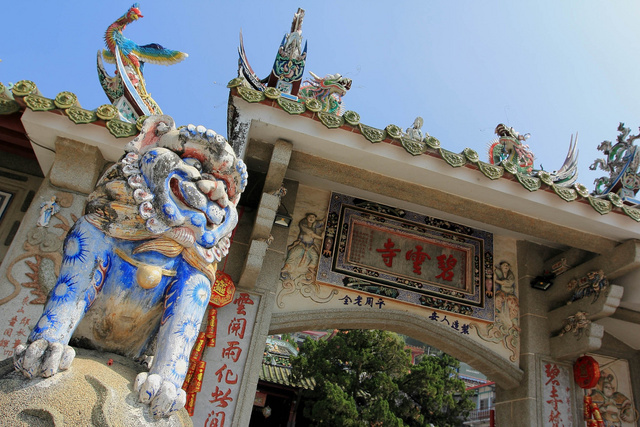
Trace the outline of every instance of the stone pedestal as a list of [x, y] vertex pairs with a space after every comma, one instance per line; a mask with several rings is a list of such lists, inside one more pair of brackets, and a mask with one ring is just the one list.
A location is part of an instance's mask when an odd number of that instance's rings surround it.
[[70, 369], [59, 373], [48, 379], [40, 378], [28, 380], [19, 373], [14, 371], [11, 358], [0, 362], [0, 424], [16, 426], [132, 426], [151, 426], [165, 427], [193, 426], [192, 421], [184, 409], [168, 418], [156, 420], [149, 413], [148, 406], [139, 403], [133, 389], [133, 383], [137, 374], [144, 369], [132, 360], [113, 354], [80, 349], [76, 349], [77, 354]]

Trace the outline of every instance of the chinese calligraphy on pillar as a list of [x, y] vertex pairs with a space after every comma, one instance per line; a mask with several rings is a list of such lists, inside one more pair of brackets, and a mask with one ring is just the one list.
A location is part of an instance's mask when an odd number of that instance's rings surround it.
[[16, 347], [22, 343], [26, 343], [30, 330], [30, 326], [31, 318], [25, 312], [25, 308], [29, 303], [30, 298], [28, 296], [23, 299], [21, 304], [16, 311], [14, 315], [10, 317], [7, 327], [5, 328], [0, 337], [0, 354], [3, 359], [12, 356]]
[[195, 405], [193, 420], [194, 426], [213, 427], [232, 427], [232, 421], [239, 396], [241, 381], [247, 358], [254, 324], [259, 303], [259, 297], [239, 291], [230, 305], [217, 309], [217, 327], [216, 346], [207, 349], [203, 357], [207, 364], [207, 369], [204, 375], [202, 388]]
[[543, 417], [544, 425], [552, 427], [568, 427], [573, 425], [571, 405], [571, 387], [573, 379], [570, 369], [566, 366], [555, 363], [547, 362], [543, 362]]

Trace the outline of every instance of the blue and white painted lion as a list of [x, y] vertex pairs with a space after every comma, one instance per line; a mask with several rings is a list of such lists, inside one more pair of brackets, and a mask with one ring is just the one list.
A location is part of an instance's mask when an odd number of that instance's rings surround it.
[[170, 116], [152, 116], [145, 121], [142, 132], [125, 147], [126, 154], [103, 175], [87, 202], [85, 215], [77, 221], [66, 237], [61, 270], [41, 317], [31, 332], [27, 345], [19, 346], [14, 357], [15, 368], [30, 378], [37, 376], [49, 377], [69, 367], [76, 353], [68, 344], [72, 336], [91, 347], [140, 359], [151, 354], [154, 358], [149, 371], [140, 373], [134, 382], [140, 401], [148, 403], [154, 417], [168, 416], [184, 406], [187, 397], [181, 387], [188, 369], [190, 351], [196, 340], [215, 280], [216, 264], [228, 252], [231, 232], [239, 221], [236, 208], [247, 181], [246, 166], [236, 156], [224, 137], [202, 127], [188, 126], [177, 130]]

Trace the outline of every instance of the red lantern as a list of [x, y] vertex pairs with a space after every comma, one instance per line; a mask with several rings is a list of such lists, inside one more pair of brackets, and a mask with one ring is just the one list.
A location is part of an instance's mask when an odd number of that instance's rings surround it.
[[573, 370], [576, 383], [583, 389], [589, 389], [595, 387], [600, 378], [600, 370], [598, 362], [590, 356], [583, 356], [578, 358], [574, 364]]

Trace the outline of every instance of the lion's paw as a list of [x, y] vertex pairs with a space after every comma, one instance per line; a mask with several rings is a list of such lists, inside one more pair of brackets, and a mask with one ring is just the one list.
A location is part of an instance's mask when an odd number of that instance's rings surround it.
[[27, 346], [22, 344], [17, 347], [13, 357], [15, 370], [22, 372], [28, 378], [32, 378], [37, 376], [50, 377], [60, 371], [68, 369], [75, 356], [75, 351], [72, 347], [55, 342], [49, 342], [44, 339], [40, 339], [31, 343]]
[[148, 404], [152, 415], [156, 418], [167, 417], [184, 407], [186, 400], [186, 392], [180, 388], [177, 388], [172, 382], [164, 380], [160, 375], [154, 374], [149, 375], [147, 372], [141, 372], [136, 378], [134, 385], [134, 389], [138, 394], [140, 403]]

